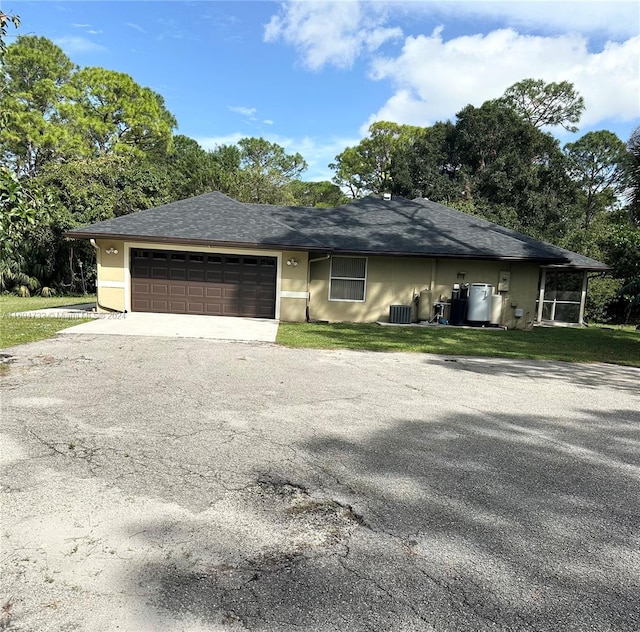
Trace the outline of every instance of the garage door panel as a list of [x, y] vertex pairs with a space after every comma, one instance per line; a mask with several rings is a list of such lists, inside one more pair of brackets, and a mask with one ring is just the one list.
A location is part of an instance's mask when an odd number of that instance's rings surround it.
[[220, 299], [223, 295], [223, 291], [222, 287], [214, 286], [205, 286], [205, 296], [209, 299]]
[[131, 304], [134, 311], [141, 311], [275, 318], [276, 273], [277, 267], [275, 258], [146, 250], [132, 250], [131, 260], [132, 294]]
[[195, 282], [205, 282], [205, 271], [203, 267], [198, 268], [200, 269], [187, 269], [187, 280]]
[[202, 299], [205, 295], [205, 287], [198, 285], [187, 285], [187, 294], [190, 299]]
[[230, 317], [237, 317], [241, 315], [237, 307], [231, 304], [222, 304], [222, 315]]
[[171, 297], [186, 296], [187, 294], [187, 286], [183, 285], [172, 284], [169, 288], [169, 293]]
[[168, 279], [169, 273], [168, 269], [155, 266], [151, 268], [151, 273], [149, 276], [153, 279]]
[[215, 283], [219, 283], [223, 282], [223, 271], [220, 269], [213, 270], [206, 270], [205, 275], [206, 282]]
[[150, 291], [150, 284], [145, 282], [135, 281], [132, 284], [132, 289], [135, 294], [148, 294]]
[[204, 302], [197, 302], [189, 301], [186, 305], [184, 309], [181, 313], [196, 314], [200, 314], [200, 315], [204, 313]]
[[150, 302], [146, 299], [136, 298], [132, 303], [132, 311], [140, 311], [145, 312], [150, 311]]
[[181, 301], [171, 300], [169, 303], [169, 313], [185, 313], [189, 304], [185, 301]]
[[222, 304], [206, 303], [205, 306], [205, 314], [207, 315], [222, 316]]
[[152, 283], [150, 289], [150, 294], [154, 296], [167, 296], [168, 292], [169, 284], [164, 284]]

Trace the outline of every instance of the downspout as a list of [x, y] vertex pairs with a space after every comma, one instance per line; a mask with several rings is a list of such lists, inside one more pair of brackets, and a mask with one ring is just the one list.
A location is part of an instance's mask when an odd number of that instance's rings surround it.
[[[96, 302], [97, 308], [113, 313], [126, 313], [126, 310], [122, 311], [107, 307], [102, 305], [99, 300], [99, 279], [96, 278]], [[101, 260], [102, 252], [100, 246], [98, 246], [96, 242], [94, 238], [90, 239], [90, 244], [93, 246]]]
[[326, 256], [308, 260], [307, 275], [307, 294], [305, 314], [305, 318], [306, 322], [310, 322], [310, 293], [309, 289], [310, 283], [310, 268], [312, 263], [329, 260], [332, 254], [327, 254]]
[[546, 286], [546, 275], [547, 269], [542, 266], [541, 271], [540, 284], [538, 302], [536, 318], [536, 323], [541, 323], [543, 314], [544, 298]]

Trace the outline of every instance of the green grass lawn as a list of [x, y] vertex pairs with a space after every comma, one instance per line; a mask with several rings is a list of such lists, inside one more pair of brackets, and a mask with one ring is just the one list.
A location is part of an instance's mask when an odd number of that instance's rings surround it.
[[53, 297], [49, 298], [37, 297], [23, 298], [11, 295], [1, 295], [0, 300], [0, 348], [4, 348], [19, 344], [36, 341], [50, 337], [61, 330], [86, 321], [89, 319], [36, 318], [20, 317], [10, 317], [6, 314], [17, 312], [35, 310], [50, 307], [56, 307], [95, 302], [95, 295], [68, 297]]
[[277, 342], [285, 346], [295, 347], [429, 353], [439, 354], [564, 361], [573, 362], [601, 362], [640, 367], [640, 332], [632, 328], [607, 328], [601, 327], [579, 328], [536, 328], [530, 331], [514, 330], [413, 327], [393, 327], [370, 324], [335, 323], [331, 324], [297, 323], [282, 323], [279, 328]]
[[[568, 328], [536, 328], [531, 331], [512, 330], [411, 327], [388, 327], [372, 324], [335, 323], [331, 324], [282, 323], [279, 328], [277, 342], [285, 346], [294, 347], [430, 353], [440, 354], [582, 362], [602, 362], [640, 367], [640, 332], [631, 327], [625, 328], [591, 327], [586, 329]], [[0, 348], [45, 339], [66, 328], [86, 321], [88, 319], [28, 318], [6, 317], [8, 313], [93, 302], [96, 296], [42, 298], [38, 297], [24, 298], [3, 294], [0, 298]]]

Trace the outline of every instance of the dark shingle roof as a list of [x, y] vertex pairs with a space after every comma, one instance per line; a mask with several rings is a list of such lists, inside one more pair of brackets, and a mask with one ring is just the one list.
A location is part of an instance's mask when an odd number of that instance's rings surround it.
[[336, 208], [326, 209], [263, 205], [238, 202], [220, 193], [209, 193], [70, 231], [67, 236], [78, 238], [103, 237], [181, 243], [259, 246], [298, 249], [338, 253], [358, 253], [531, 261], [586, 269], [605, 270], [609, 267], [601, 263], [456, 210], [425, 200], [409, 200], [402, 198], [386, 200], [371, 196]]
[[69, 237], [105, 237], [180, 243], [184, 242], [204, 244], [211, 243], [221, 244], [225, 243], [255, 245], [287, 246], [305, 248], [310, 244], [310, 237], [285, 224], [275, 216], [257, 206], [240, 203], [219, 192], [212, 192], [97, 223], [86, 227], [72, 230], [67, 233]]

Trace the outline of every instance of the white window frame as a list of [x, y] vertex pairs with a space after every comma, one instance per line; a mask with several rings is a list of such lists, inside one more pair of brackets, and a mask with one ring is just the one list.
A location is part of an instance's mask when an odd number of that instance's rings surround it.
[[[332, 256], [330, 269], [328, 295], [328, 301], [333, 302], [365, 303], [366, 301], [368, 266], [368, 257], [354, 256]], [[332, 285], [334, 280], [347, 281], [351, 280], [356, 281], [363, 281], [363, 299], [344, 299], [332, 298]], [[340, 259], [364, 259], [364, 277], [333, 277], [333, 263], [335, 258]]]

